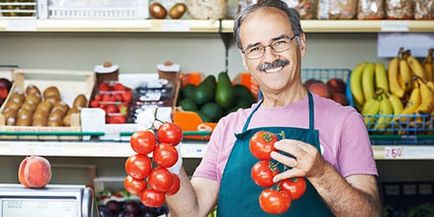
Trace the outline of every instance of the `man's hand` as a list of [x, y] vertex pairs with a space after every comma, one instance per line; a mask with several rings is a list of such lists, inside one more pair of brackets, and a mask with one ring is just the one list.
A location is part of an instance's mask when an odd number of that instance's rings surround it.
[[373, 216], [371, 217], [381, 216], [381, 205], [379, 199], [378, 190], [375, 176], [369, 175], [352, 175], [344, 178], [336, 171], [332, 165], [325, 161], [317, 149], [311, 145], [300, 141], [284, 139], [274, 144], [276, 149], [293, 157], [286, 156], [277, 152], [271, 152], [272, 159], [292, 168], [281, 173], [275, 176], [273, 181], [277, 182], [284, 179], [295, 177], [306, 177], [311, 183], [333, 212], [335, 216]]
[[284, 155], [277, 152], [271, 152], [271, 158], [287, 166], [292, 167], [292, 169], [287, 170], [275, 176], [273, 180], [275, 182], [285, 179], [296, 177], [303, 177], [310, 178], [319, 177], [323, 175], [324, 169], [326, 163], [318, 150], [313, 146], [309, 144], [299, 141], [295, 140], [284, 139], [275, 143], [274, 147], [278, 150], [293, 156], [294, 157], [289, 157]]

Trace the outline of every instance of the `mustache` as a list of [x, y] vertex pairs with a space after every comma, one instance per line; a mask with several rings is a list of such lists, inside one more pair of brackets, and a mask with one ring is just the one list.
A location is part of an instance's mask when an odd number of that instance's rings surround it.
[[289, 60], [286, 60], [278, 59], [270, 63], [264, 63], [259, 65], [257, 69], [259, 70], [257, 71], [265, 71], [273, 68], [284, 67], [289, 64]]

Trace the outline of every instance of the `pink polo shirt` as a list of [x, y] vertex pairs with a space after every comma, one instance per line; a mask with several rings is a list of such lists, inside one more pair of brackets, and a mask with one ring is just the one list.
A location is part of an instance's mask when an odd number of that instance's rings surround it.
[[[331, 100], [314, 95], [315, 124], [315, 129], [319, 130], [319, 137], [320, 143], [323, 148], [323, 155], [324, 159], [334, 166], [339, 173], [344, 177], [356, 174], [362, 174], [377, 175], [377, 170], [367, 130], [362, 117], [354, 108], [348, 106], [344, 107]], [[254, 104], [250, 109], [241, 109], [221, 119], [212, 134], [203, 158], [200, 164], [193, 175], [195, 177], [202, 177], [220, 182], [228, 159], [236, 139], [233, 133], [240, 133], [252, 109], [258, 105]], [[308, 97], [305, 98], [285, 107], [273, 108], [265, 108], [262, 105], [253, 116], [248, 129], [260, 127], [274, 126], [291, 127], [308, 128]]]

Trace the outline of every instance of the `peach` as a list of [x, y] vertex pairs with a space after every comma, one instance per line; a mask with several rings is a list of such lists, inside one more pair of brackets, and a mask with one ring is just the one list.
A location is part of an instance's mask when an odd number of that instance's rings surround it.
[[331, 98], [331, 96], [330, 92], [328, 88], [324, 83], [320, 82], [315, 82], [317, 83], [310, 84], [307, 88], [309, 91], [316, 95], [327, 98]]
[[315, 83], [322, 83], [322, 81], [315, 79], [310, 79], [304, 82], [304, 85], [308, 90], [310, 86], [311, 85]]
[[346, 85], [344, 81], [342, 79], [338, 78], [335, 78], [328, 80], [326, 84], [331, 92], [337, 92], [345, 94]]
[[332, 98], [334, 101], [344, 106], [346, 106], [350, 103], [348, 103], [348, 98], [347, 100], [346, 95], [341, 93], [335, 92], [334, 94], [333, 92]]
[[43, 188], [50, 182], [52, 173], [50, 164], [48, 160], [42, 157], [36, 156], [31, 156], [25, 158], [21, 163], [19, 167], [18, 177], [19, 181], [24, 187], [29, 188]]

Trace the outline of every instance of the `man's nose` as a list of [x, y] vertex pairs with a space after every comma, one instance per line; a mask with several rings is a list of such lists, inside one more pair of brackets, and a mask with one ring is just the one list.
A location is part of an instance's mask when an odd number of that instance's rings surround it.
[[263, 49], [265, 49], [264, 52], [263, 62], [267, 62], [271, 63], [275, 60], [277, 55], [274, 52], [270, 46], [268, 46]]

